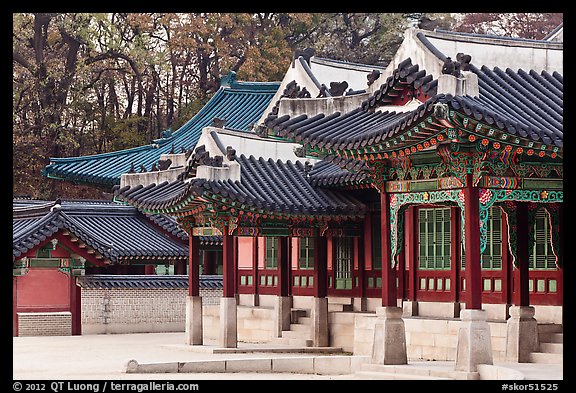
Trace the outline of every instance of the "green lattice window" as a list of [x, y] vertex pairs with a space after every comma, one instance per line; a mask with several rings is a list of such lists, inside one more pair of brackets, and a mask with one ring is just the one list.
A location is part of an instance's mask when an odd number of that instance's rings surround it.
[[445, 270], [450, 269], [451, 261], [451, 254], [450, 256], [451, 243], [450, 208], [422, 208], [418, 210], [418, 216], [419, 238], [418, 243], [419, 247], [418, 264], [419, 269], [426, 270]]
[[274, 269], [278, 267], [279, 253], [279, 241], [278, 237], [266, 237], [266, 246], [265, 267], [268, 269]]
[[[155, 266], [155, 274], [158, 275], [174, 275], [175, 273], [175, 268], [174, 264], [159, 264]], [[200, 274], [202, 274], [202, 266], [200, 266]]]
[[374, 215], [372, 218], [372, 263], [373, 269], [377, 270], [381, 270], [382, 266], [382, 249], [381, 228], [380, 215]]
[[489, 270], [502, 270], [502, 212], [501, 207], [493, 206], [488, 210], [487, 231], [487, 238], [486, 247], [481, 257], [482, 269]]
[[536, 213], [534, 219], [533, 228], [534, 241], [529, 253], [530, 269], [543, 270], [556, 269], [555, 258], [551, 244], [551, 229], [548, 214], [544, 209], [540, 209]]
[[299, 239], [299, 269], [314, 269], [314, 237], [305, 237]]
[[[502, 270], [502, 209], [497, 206], [493, 206], [488, 209], [487, 232], [486, 247], [481, 256], [481, 268], [484, 270]], [[461, 241], [461, 265], [463, 270], [465, 267], [465, 256], [464, 243]]]
[[353, 256], [353, 239], [350, 237], [340, 237], [338, 238], [334, 238], [335, 246], [335, 284], [336, 289], [352, 289], [352, 278]]

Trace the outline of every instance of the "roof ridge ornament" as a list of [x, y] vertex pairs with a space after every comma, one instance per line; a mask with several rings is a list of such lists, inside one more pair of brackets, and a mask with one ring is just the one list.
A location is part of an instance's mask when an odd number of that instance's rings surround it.
[[292, 64], [294, 65], [294, 60], [299, 59], [297, 58], [301, 57], [306, 60], [306, 61], [310, 66], [310, 61], [313, 56], [314, 56], [315, 52], [316, 51], [312, 48], [308, 47], [302, 50], [296, 50], [293, 55], [293, 60]]
[[374, 70], [369, 74], [367, 76], [367, 81], [368, 79], [367, 85], [369, 86], [373, 84], [381, 75], [381, 72], [378, 70]]
[[447, 103], [438, 102], [433, 105], [433, 113], [435, 117], [439, 119], [443, 119], [443, 120], [448, 118], [448, 113], [449, 109]]
[[232, 71], [230, 71], [227, 75], [221, 76], [220, 85], [222, 87], [231, 87], [237, 80], [237, 76], [236, 72]]
[[212, 123], [211, 126], [217, 128], [224, 128], [224, 126], [227, 120], [221, 118], [215, 117], [212, 119]]

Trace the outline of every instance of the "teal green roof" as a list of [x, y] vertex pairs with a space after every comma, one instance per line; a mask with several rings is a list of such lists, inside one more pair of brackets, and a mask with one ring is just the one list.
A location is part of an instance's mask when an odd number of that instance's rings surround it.
[[226, 120], [225, 128], [248, 131], [250, 126], [259, 120], [279, 87], [280, 82], [240, 82], [223, 80], [222, 86], [200, 111], [186, 123], [167, 137], [154, 140], [152, 144], [119, 151], [87, 156], [60, 158], [50, 158], [50, 163], [42, 170], [42, 174], [50, 178], [60, 179], [78, 183], [106, 186], [119, 185], [121, 175], [128, 172], [132, 164], [136, 170], [142, 165], [149, 171], [154, 163], [158, 163], [161, 154], [169, 153], [173, 147], [175, 152], [180, 152], [182, 148], [187, 150], [195, 147], [203, 128], [211, 125], [214, 117]]

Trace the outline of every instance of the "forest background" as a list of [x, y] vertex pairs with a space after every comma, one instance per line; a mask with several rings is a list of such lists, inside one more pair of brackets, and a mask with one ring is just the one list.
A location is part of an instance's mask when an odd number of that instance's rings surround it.
[[13, 195], [40, 199], [73, 198], [101, 199], [108, 191], [43, 177], [40, 172], [52, 157], [75, 157], [109, 152], [149, 144], [167, 129], [176, 130], [193, 116], [209, 100], [219, 87], [221, 77], [233, 70], [241, 81], [281, 81], [295, 52], [312, 47], [315, 56], [357, 63], [386, 66], [402, 41], [404, 30], [409, 26], [534, 39], [541, 39], [563, 22], [563, 13], [479, 13], [461, 14], [439, 13], [14, 13], [13, 21]]

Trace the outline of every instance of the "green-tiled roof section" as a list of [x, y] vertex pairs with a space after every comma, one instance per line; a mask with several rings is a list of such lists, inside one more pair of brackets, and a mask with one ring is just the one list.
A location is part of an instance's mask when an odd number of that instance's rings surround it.
[[42, 174], [50, 178], [60, 179], [78, 183], [108, 186], [119, 184], [121, 175], [128, 172], [133, 163], [136, 170], [143, 164], [148, 172], [154, 163], [159, 161], [161, 154], [169, 153], [173, 146], [175, 152], [180, 152], [182, 148], [187, 150], [195, 146], [201, 134], [202, 127], [211, 126], [213, 118], [226, 119], [225, 127], [240, 130], [249, 131], [251, 125], [258, 121], [267, 107], [279, 87], [279, 82], [234, 82], [227, 84], [223, 84], [215, 94], [198, 113], [182, 126], [167, 137], [154, 140], [153, 144], [112, 152], [87, 156], [60, 158], [50, 158], [50, 163], [42, 170]]

